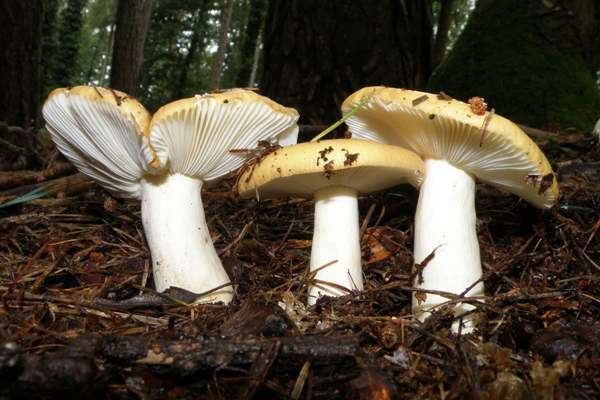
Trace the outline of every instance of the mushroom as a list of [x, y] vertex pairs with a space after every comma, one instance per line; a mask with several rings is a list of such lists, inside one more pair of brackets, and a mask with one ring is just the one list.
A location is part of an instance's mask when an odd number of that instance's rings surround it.
[[181, 100], [165, 105], [150, 120], [150, 115], [139, 102], [123, 93], [109, 89], [81, 86], [68, 89], [58, 89], [52, 92], [44, 104], [43, 111], [49, 133], [60, 151], [80, 170], [116, 195], [140, 199], [142, 203], [142, 220], [153, 263], [153, 272], [156, 289], [161, 292], [172, 286], [207, 295], [201, 299], [205, 302], [229, 302], [233, 294], [229, 279], [215, 251], [205, 218], [201, 197], [201, 189], [204, 183], [216, 181], [240, 167], [246, 160], [240, 153], [230, 153], [231, 149], [253, 147], [258, 141], [275, 139], [279, 135], [292, 136], [297, 129], [297, 113], [253, 92], [239, 89]]
[[401, 148], [361, 140], [347, 139], [338, 139], [304, 143], [284, 148], [267, 155], [258, 164], [251, 166], [239, 177], [237, 189], [241, 197], [250, 198], [256, 195], [260, 199], [286, 196], [315, 198], [314, 229], [309, 270], [315, 274], [315, 284], [309, 287], [308, 303], [313, 305], [320, 296], [340, 296], [352, 290], [362, 290], [363, 286], [359, 232], [357, 195], [385, 189], [403, 183], [409, 183], [415, 186], [420, 185], [424, 162], [415, 154]]
[[[540, 208], [551, 208], [558, 199], [558, 186], [550, 165], [538, 146], [518, 127], [507, 119], [486, 110], [486, 105], [482, 98], [475, 98], [468, 104], [453, 99], [442, 93], [438, 95], [409, 90], [381, 87], [367, 87], [356, 92], [346, 99], [342, 106], [342, 112], [346, 112], [361, 102], [367, 104], [346, 120], [353, 137], [400, 146], [413, 151], [424, 159], [426, 173], [420, 192], [415, 221], [414, 254], [416, 273], [414, 286], [425, 291], [413, 295], [413, 312], [421, 321], [428, 317], [432, 310], [449, 301], [446, 297], [425, 293], [428, 289], [469, 296], [482, 296], [484, 291], [478, 241], [476, 232], [475, 193], [475, 179], [480, 180], [517, 195]], [[464, 315], [461, 327], [458, 319], [453, 325], [454, 332], [471, 332], [474, 326], [473, 305], [458, 303], [454, 315]]]

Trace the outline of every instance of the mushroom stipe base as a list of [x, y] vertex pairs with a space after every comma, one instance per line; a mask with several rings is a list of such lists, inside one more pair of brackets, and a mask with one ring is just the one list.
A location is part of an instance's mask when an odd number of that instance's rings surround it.
[[[334, 186], [321, 189], [315, 193], [315, 211], [314, 228], [310, 264], [310, 271], [315, 273], [314, 279], [319, 281], [309, 287], [308, 304], [312, 306], [321, 295], [338, 296], [347, 294], [352, 290], [363, 290], [359, 233], [357, 190], [341, 186]], [[326, 284], [325, 282], [334, 283], [336, 286]], [[346, 292], [336, 285], [347, 289]]]
[[[142, 180], [142, 219], [147, 242], [151, 252], [155, 285], [157, 290], [162, 292], [170, 287], [178, 287], [197, 293], [205, 293], [230, 281], [215, 250], [206, 222], [201, 196], [202, 180], [192, 178], [179, 174], [172, 174], [155, 180], [147, 179]], [[230, 302], [233, 296], [232, 287], [226, 287], [207, 295], [201, 302]]]
[[[478, 240], [476, 229], [475, 194], [475, 181], [471, 175], [443, 160], [425, 160], [426, 170], [425, 179], [421, 187], [415, 220], [414, 257], [415, 263], [424, 265], [414, 283], [415, 288], [437, 290], [459, 295], [481, 278], [482, 273]], [[429, 316], [431, 310], [449, 301], [443, 296], [424, 293], [425, 300], [420, 296], [413, 295], [413, 313], [423, 320]], [[483, 295], [484, 290], [483, 282], [478, 282], [465, 296]], [[472, 315], [464, 318], [461, 332], [468, 333], [473, 330]], [[473, 309], [473, 305], [462, 303], [454, 308], [457, 315]], [[454, 323], [453, 330], [458, 333], [458, 323]], [[429, 257], [429, 262], [424, 261]]]

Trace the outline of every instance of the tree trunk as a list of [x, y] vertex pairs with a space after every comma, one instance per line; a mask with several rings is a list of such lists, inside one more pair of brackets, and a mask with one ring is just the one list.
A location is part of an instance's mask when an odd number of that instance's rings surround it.
[[223, 64], [227, 47], [227, 39], [233, 6], [233, 0], [224, 0], [219, 25], [219, 35], [218, 48], [213, 60], [211, 75], [211, 88], [214, 90], [219, 89], [220, 81], [223, 69]]
[[595, 38], [591, 32], [598, 28], [598, 11], [594, 9], [600, 6], [593, 0], [562, 0], [540, 1], [504, 0], [502, 1], [480, 0], [462, 34], [445, 60], [435, 72], [429, 85], [432, 90], [441, 90], [462, 100], [481, 95], [500, 114], [530, 126], [571, 127], [590, 130], [600, 114], [600, 95], [595, 80], [593, 66], [593, 55], [589, 51]]
[[432, 37], [431, 11], [428, 1], [360, 0], [341, 0], [333, 1], [311, 0], [270, 0], [265, 27], [262, 77], [259, 84], [264, 93], [285, 105], [298, 108], [306, 123], [318, 124], [331, 122], [339, 117], [339, 106], [345, 97], [357, 89], [369, 85], [383, 85], [414, 88], [422, 86], [429, 77], [431, 67]]
[[436, 66], [442, 61], [446, 53], [446, 48], [448, 41], [450, 27], [452, 20], [452, 11], [454, 4], [454, 0], [441, 0], [439, 16], [437, 23], [437, 30], [435, 38], [435, 42], [433, 56], [433, 65]]
[[[100, 82], [101, 86], [105, 86], [107, 82], [108, 82], [110, 78], [108, 74], [108, 66], [111, 61], [113, 53], [114, 47], [114, 39], [116, 26], [113, 23], [110, 27], [109, 35], [108, 33], [107, 38], [107, 53], [106, 51], [107, 56], [102, 59], [100, 71], [101, 71], [99, 82]], [[108, 55], [110, 55], [110, 60], [108, 56]]]
[[261, 49], [263, 33], [263, 29], [261, 29], [258, 36], [256, 41], [253, 55], [251, 71], [249, 79], [247, 85], [249, 87], [254, 87], [256, 83], [256, 79], [260, 62]]
[[135, 96], [140, 69], [143, 61], [143, 55], [144, 45], [150, 22], [152, 4], [152, 0], [119, 0], [118, 4], [116, 20], [116, 27], [112, 60], [111, 75], [111, 87], [125, 92]]
[[41, 50], [43, 61], [41, 65], [41, 98], [45, 98], [54, 87], [52, 74], [53, 72], [53, 65], [52, 67], [53, 55], [57, 50], [57, 38], [56, 33], [57, 17], [59, 5], [59, 0], [43, 0], [44, 14], [42, 29], [42, 50]]
[[240, 65], [236, 81], [236, 86], [240, 87], [247, 86], [251, 86], [250, 82], [256, 56], [256, 50], [259, 44], [259, 39], [264, 21], [265, 11], [267, 3], [266, 0], [250, 0], [250, 10], [244, 34], [240, 57]]
[[27, 127], [35, 125], [38, 116], [40, 96], [41, 60], [43, 13], [43, 0], [19, 1], [1, 0], [0, 5], [0, 35], [2, 42], [0, 49], [0, 121], [5, 121], [10, 125]]

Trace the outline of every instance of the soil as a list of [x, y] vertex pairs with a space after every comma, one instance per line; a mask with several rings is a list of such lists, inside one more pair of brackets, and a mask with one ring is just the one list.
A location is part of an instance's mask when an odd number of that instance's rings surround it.
[[223, 399], [599, 399], [600, 391], [600, 146], [593, 136], [566, 132], [540, 143], [559, 176], [561, 202], [550, 211], [538, 210], [513, 196], [480, 184], [477, 193], [478, 230], [486, 289], [485, 303], [479, 303], [479, 329], [474, 335], [451, 335], [452, 314], [443, 310], [422, 324], [411, 319], [412, 230], [417, 191], [405, 187], [360, 199], [365, 291], [337, 298], [323, 298], [313, 307], [305, 307], [312, 229], [313, 201], [294, 199], [261, 202], [237, 200], [227, 194], [234, 180], [227, 180], [203, 195], [212, 238], [237, 291], [230, 305], [192, 305], [194, 296], [176, 289], [159, 295], [152, 290], [151, 264], [142, 229], [139, 201], [117, 199], [96, 185], [83, 185], [81, 190], [58, 190], [52, 196], [0, 209], [0, 398]]

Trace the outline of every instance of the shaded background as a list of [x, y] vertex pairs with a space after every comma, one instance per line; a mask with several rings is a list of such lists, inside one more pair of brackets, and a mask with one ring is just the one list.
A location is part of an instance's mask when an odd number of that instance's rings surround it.
[[597, 82], [600, 48], [600, 5], [595, 0], [478, 0], [370, 1], [364, 0], [315, 1], [311, 0], [52, 0], [1, 1], [0, 34], [2, 42], [0, 72], [0, 121], [24, 127], [40, 125], [39, 104], [54, 87], [88, 84], [114, 87], [136, 96], [152, 111], [172, 100], [220, 88], [257, 87], [264, 94], [284, 104], [298, 108], [305, 123], [328, 124], [339, 117], [338, 106], [347, 95], [360, 87], [377, 84], [418, 89], [442, 90], [461, 100], [477, 95], [485, 97], [497, 113], [538, 128], [590, 130], [600, 114], [600, 97]]

